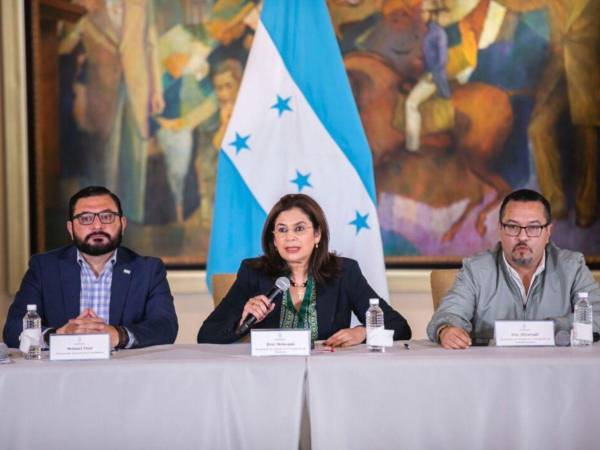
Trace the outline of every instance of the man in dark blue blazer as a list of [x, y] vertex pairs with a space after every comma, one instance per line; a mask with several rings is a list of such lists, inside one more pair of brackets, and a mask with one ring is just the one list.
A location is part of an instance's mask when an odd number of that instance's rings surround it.
[[82, 189], [70, 199], [67, 229], [73, 241], [72, 245], [33, 256], [15, 299], [10, 307], [2, 338], [8, 346], [17, 348], [27, 304], [35, 304], [42, 320], [43, 337], [47, 343], [50, 334], [109, 333], [114, 348], [129, 348], [174, 343], [178, 329], [178, 323], [164, 265], [159, 258], [143, 257], [120, 245], [123, 232], [127, 225], [118, 197], [106, 188], [93, 186]]

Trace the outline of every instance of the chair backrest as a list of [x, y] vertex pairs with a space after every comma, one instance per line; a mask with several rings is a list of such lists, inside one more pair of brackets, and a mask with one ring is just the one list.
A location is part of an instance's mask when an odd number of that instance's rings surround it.
[[223, 273], [221, 274], [213, 274], [211, 279], [212, 281], [212, 292], [214, 307], [216, 308], [227, 293], [235, 281], [237, 275], [234, 273]]
[[433, 307], [434, 312], [437, 309], [442, 299], [451, 288], [458, 273], [459, 269], [437, 269], [431, 271], [430, 279]]

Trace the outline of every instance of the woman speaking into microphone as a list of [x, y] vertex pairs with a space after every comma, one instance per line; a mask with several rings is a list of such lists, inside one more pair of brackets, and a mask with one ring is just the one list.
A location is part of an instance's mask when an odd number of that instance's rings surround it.
[[[289, 194], [281, 198], [271, 209], [262, 232], [263, 256], [242, 261], [236, 280], [227, 294], [202, 325], [198, 333], [197, 343], [232, 343], [245, 335], [250, 325], [256, 328], [294, 328], [311, 329], [311, 340], [325, 340], [325, 346], [344, 347], [362, 343], [366, 337], [365, 326], [350, 327], [352, 311], [363, 325], [370, 298], [379, 297], [369, 285], [360, 270], [358, 263], [351, 259], [338, 256], [328, 250], [329, 232], [324, 212], [314, 199], [304, 194]], [[394, 329], [394, 339], [410, 339], [411, 331], [407, 321], [380, 297], [380, 306], [384, 313], [385, 329]], [[281, 294], [287, 283], [279, 277], [288, 277], [290, 288]], [[274, 288], [275, 281], [284, 288]]]

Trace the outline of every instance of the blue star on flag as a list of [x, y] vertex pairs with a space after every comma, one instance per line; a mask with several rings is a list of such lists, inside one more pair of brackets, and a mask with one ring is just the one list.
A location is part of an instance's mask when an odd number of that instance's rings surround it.
[[364, 216], [362, 215], [357, 211], [356, 212], [356, 216], [354, 220], [348, 223], [351, 225], [354, 225], [356, 228], [356, 234], [357, 236], [360, 231], [360, 230], [364, 228], [366, 229], [370, 229], [370, 227], [367, 222], [369, 214], [369, 213], [365, 214]]
[[250, 148], [247, 143], [248, 138], [249, 140], [250, 134], [246, 136], [242, 136], [238, 133], [236, 131], [236, 136], [235, 140], [229, 143], [228, 145], [234, 146], [236, 149], [236, 154], [239, 154], [241, 150], [246, 149], [250, 150]]
[[284, 112], [287, 111], [292, 111], [291, 107], [289, 105], [289, 101], [291, 100], [291, 96], [286, 98], [285, 99], [278, 95], [276, 95], [277, 99], [276, 103], [270, 107], [272, 108], [270, 109], [277, 109], [278, 111], [278, 116], [281, 117]]
[[300, 171], [296, 170], [296, 178], [292, 180], [290, 180], [291, 182], [297, 184], [298, 188], [298, 192], [301, 192], [304, 187], [314, 187], [310, 184], [309, 179], [310, 175], [311, 177], [311, 173], [302, 174]]

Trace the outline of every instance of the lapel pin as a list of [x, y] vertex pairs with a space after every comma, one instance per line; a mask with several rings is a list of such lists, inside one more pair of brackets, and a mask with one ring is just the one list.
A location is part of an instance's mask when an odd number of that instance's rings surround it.
[[123, 273], [128, 274], [132, 273], [131, 272], [131, 270], [129, 269], [123, 269]]

